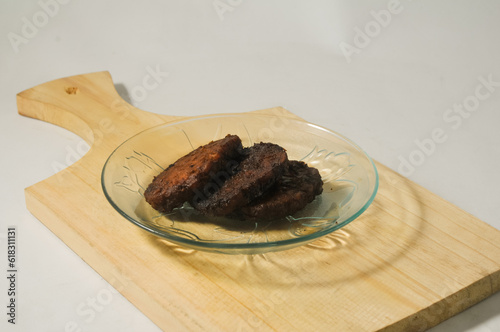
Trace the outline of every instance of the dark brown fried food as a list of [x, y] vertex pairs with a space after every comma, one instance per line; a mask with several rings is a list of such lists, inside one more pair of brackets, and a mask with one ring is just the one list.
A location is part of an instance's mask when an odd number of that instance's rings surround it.
[[147, 202], [155, 209], [161, 212], [171, 212], [174, 208], [182, 206], [187, 201], [192, 201], [197, 192], [204, 191], [206, 185], [211, 182], [214, 177], [220, 177], [220, 172], [225, 173], [226, 168], [230, 173], [236, 164], [237, 165], [242, 153], [242, 146], [240, 138], [235, 135], [227, 135], [225, 138], [211, 142], [196, 149], [178, 160], [157, 176], [154, 179], [145, 191], [144, 196]]
[[218, 191], [208, 198], [194, 202], [195, 208], [205, 214], [212, 216], [225, 216], [230, 214], [237, 209], [248, 204], [255, 198], [260, 196], [270, 188], [282, 175], [288, 159], [286, 152], [283, 148], [278, 145], [270, 143], [258, 143], [251, 147], [245, 148], [243, 152], [244, 158], [240, 164], [237, 173], [224, 182]]
[[241, 208], [240, 214], [247, 219], [275, 219], [284, 217], [292, 214], [302, 209], [308, 204], [314, 200], [315, 196], [321, 194], [323, 190], [323, 183], [320, 175], [317, 169], [309, 166], [305, 163], [300, 161], [289, 161], [283, 175], [273, 188], [269, 190], [266, 194], [247, 205]]

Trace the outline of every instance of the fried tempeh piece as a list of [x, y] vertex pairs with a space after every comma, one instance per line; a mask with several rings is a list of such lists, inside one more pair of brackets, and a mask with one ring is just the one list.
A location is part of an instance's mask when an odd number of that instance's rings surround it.
[[237, 173], [224, 182], [218, 191], [209, 197], [193, 203], [196, 209], [207, 215], [214, 216], [223, 216], [228, 215], [237, 209], [249, 203], [255, 198], [260, 196], [273, 185], [282, 175], [288, 159], [285, 149], [276, 144], [268, 143], [259, 143], [243, 150], [243, 159], [239, 165]]
[[261, 197], [242, 208], [239, 214], [248, 219], [270, 219], [281, 218], [292, 214], [302, 209], [308, 204], [313, 201], [316, 196], [322, 193], [323, 189], [323, 183], [320, 175], [317, 169], [309, 166], [305, 163], [300, 161], [289, 161], [286, 167], [283, 175], [273, 188], [272, 188]]
[[239, 161], [243, 150], [240, 138], [235, 135], [227, 135], [225, 138], [203, 145], [177, 160], [155, 178], [145, 191], [144, 196], [147, 202], [155, 209], [161, 212], [171, 212], [174, 208], [182, 206], [187, 201], [192, 201], [198, 191], [203, 190], [205, 185], [211, 181], [211, 177], [222, 170]]

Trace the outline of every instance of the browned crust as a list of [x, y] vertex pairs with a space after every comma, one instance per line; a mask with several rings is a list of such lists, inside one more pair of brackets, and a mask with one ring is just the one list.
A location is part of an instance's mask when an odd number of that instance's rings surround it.
[[240, 138], [235, 135], [229, 135], [224, 138], [199, 147], [175, 162], [157, 176], [154, 179], [145, 191], [144, 196], [147, 202], [155, 209], [161, 212], [169, 212], [176, 208], [181, 206], [187, 201], [192, 201], [198, 191], [202, 191], [205, 185], [210, 182], [212, 177], [216, 176], [220, 172], [228, 168], [231, 169], [240, 157], [242, 147]]
[[278, 145], [270, 143], [258, 143], [251, 147], [244, 150], [244, 158], [239, 166], [238, 172], [224, 183], [217, 192], [211, 196], [194, 204], [196, 208], [203, 213], [212, 216], [224, 216], [249, 203], [255, 198], [260, 196], [270, 188], [282, 175], [288, 158], [285, 150]]
[[317, 169], [309, 166], [305, 163], [300, 161], [289, 161], [283, 175], [278, 183], [264, 195], [241, 209], [240, 214], [248, 219], [272, 219], [281, 218], [292, 214], [302, 209], [308, 204], [313, 201], [316, 196], [322, 193], [323, 189], [323, 183], [320, 175]]

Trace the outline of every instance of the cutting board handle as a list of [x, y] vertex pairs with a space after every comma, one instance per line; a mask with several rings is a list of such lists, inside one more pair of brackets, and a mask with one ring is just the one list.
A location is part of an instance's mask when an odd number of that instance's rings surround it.
[[83, 138], [91, 147], [98, 136], [102, 139], [102, 135], [112, 133], [112, 138], [121, 141], [127, 138], [130, 134], [146, 128], [173, 120], [178, 117], [158, 115], [140, 110], [126, 102], [117, 92], [109, 71], [98, 72], [57, 79], [34, 87], [17, 94], [17, 102], [19, 114], [48, 122], [69, 130]]

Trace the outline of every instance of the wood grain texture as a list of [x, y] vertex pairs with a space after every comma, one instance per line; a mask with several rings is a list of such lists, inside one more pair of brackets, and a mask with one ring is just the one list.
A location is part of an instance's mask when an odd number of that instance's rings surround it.
[[[237, 255], [232, 256], [201, 252], [183, 248], [156, 237], [136, 227], [119, 215], [105, 199], [100, 183], [101, 170], [107, 158], [116, 147], [131, 136], [153, 126], [182, 118], [144, 112], [128, 104], [117, 93], [108, 72], [100, 72], [55, 80], [19, 93], [17, 97], [19, 114], [53, 123], [77, 133], [91, 145], [90, 151], [77, 162], [53, 176], [26, 189], [26, 204], [32, 213], [111, 284], [161, 328], [170, 331], [424, 331], [487, 297], [500, 289], [500, 232], [441, 198], [378, 163], [380, 186], [376, 199], [361, 217], [340, 230], [307, 245], [286, 251], [252, 256]], [[259, 111], [297, 117], [281, 107]]]

